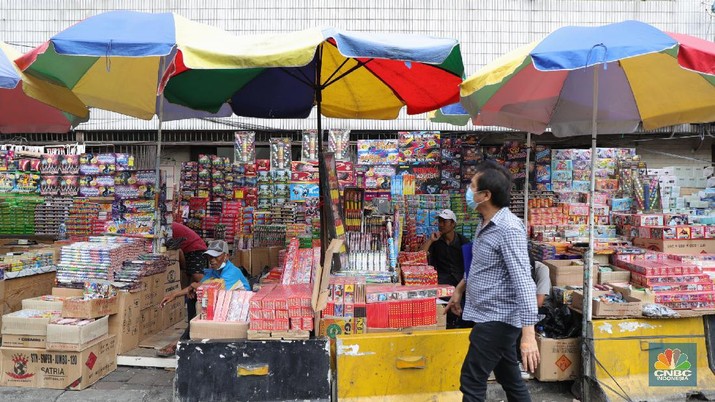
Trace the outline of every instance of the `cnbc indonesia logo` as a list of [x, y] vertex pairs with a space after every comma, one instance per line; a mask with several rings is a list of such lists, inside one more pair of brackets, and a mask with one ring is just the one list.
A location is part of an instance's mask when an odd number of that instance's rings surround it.
[[[658, 350], [651, 350], [651, 359], [652, 364], [651, 368], [650, 385], [675, 386], [697, 385], [697, 368], [691, 363], [690, 358], [694, 363], [696, 356], [696, 344], [676, 344], [666, 348], [663, 352], [658, 353]], [[661, 347], [665, 346], [660, 344]]]

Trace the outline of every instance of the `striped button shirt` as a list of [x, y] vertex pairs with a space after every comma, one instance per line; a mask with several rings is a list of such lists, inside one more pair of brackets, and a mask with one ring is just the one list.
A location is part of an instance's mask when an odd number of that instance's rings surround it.
[[533, 325], [538, 321], [535, 284], [532, 278], [527, 246], [526, 232], [522, 221], [507, 208], [501, 208], [486, 226], [479, 226], [473, 244], [473, 257], [466, 288], [466, 298], [463, 319], [480, 323], [495, 321], [503, 322], [518, 328]]

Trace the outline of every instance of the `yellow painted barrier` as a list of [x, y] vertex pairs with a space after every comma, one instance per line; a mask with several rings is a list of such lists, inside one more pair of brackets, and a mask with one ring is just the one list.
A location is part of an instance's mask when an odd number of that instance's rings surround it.
[[707, 394], [715, 394], [715, 376], [709, 365], [706, 341], [706, 330], [703, 317], [673, 319], [656, 319], [594, 320], [592, 325], [593, 333], [593, 345], [592, 366], [595, 379], [610, 401], [632, 400], [637, 401], [684, 400], [688, 394], [701, 392]]
[[337, 390], [338, 401], [392, 401], [417, 402], [424, 401], [443, 402], [462, 401], [462, 395], [459, 391], [460, 372], [469, 344], [469, 330], [423, 331], [411, 333], [385, 333], [343, 336], [338, 336], [336, 343]]

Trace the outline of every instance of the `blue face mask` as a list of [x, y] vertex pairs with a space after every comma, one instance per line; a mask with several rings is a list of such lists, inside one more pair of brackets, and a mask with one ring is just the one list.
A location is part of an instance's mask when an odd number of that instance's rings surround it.
[[473, 211], [478, 207], [479, 203], [475, 202], [474, 199], [474, 193], [470, 185], [467, 189], [467, 191], [465, 196], [468, 208], [471, 211]]

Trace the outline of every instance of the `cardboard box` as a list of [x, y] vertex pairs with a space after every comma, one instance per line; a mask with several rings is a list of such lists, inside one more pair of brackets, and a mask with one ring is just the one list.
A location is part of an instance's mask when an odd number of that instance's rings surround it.
[[153, 284], [152, 289], [153, 290], [151, 299], [150, 306], [154, 306], [159, 307], [164, 296], [165, 282], [164, 283], [165, 277], [163, 274], [157, 274], [150, 276], [153, 280]]
[[643, 288], [637, 288], [627, 283], [621, 284], [616, 284], [610, 283], [614, 290], [615, 291], [627, 296], [638, 299], [643, 303], [655, 303], [655, 293], [649, 289]]
[[[22, 300], [22, 309], [28, 309], [44, 311], [57, 311], [61, 312], [63, 308], [63, 298], [58, 296], [54, 296], [56, 299], [54, 300], [43, 300], [44, 296], [41, 296]], [[50, 296], [51, 299], [53, 296]]]
[[118, 307], [118, 313], [109, 317], [108, 326], [109, 334], [116, 337], [116, 344], [117, 354], [123, 354], [130, 350], [137, 348], [139, 344], [140, 332], [141, 308], [141, 292], [133, 292], [119, 291], [117, 297], [119, 298]]
[[554, 286], [552, 289], [552, 299], [559, 305], [572, 305], [573, 293], [575, 291], [582, 291], [583, 286], [567, 286], [563, 287]]
[[334, 339], [339, 335], [347, 335], [367, 333], [366, 318], [362, 317], [357, 318], [353, 317], [339, 317], [327, 316], [320, 319], [318, 335], [321, 337], [326, 337]]
[[161, 322], [161, 330], [163, 330], [171, 327], [175, 324], [182, 321], [184, 319], [186, 310], [185, 306], [184, 297], [180, 298], [177, 298], [160, 308], [159, 315], [159, 322]]
[[[598, 300], [592, 300], [592, 315], [595, 317], [623, 317], [642, 316], [642, 304], [640, 300], [633, 297], [623, 295], [627, 303], [605, 303]], [[584, 302], [582, 291], [577, 291], [573, 293], [573, 300], [572, 304], [573, 308], [577, 309], [582, 311]], [[609, 293], [605, 291], [594, 291], [592, 293], [593, 297]]]
[[164, 293], [164, 295], [167, 295], [171, 293], [182, 289], [181, 284], [180, 282], [174, 282], [172, 283], [168, 283], [163, 285]]
[[249, 322], [225, 322], [204, 320], [200, 320], [196, 317], [190, 321], [190, 339], [247, 339], [247, 332], [249, 328]]
[[162, 327], [160, 308], [154, 306], [141, 310], [140, 327], [140, 341], [164, 329]]
[[597, 284], [616, 283], [628, 283], [630, 280], [630, 271], [613, 266], [609, 266], [614, 270], [611, 272], [604, 272], [598, 271], [598, 277]]
[[116, 369], [117, 365], [115, 337], [107, 337], [93, 342], [88, 348], [80, 352], [54, 352], [48, 353], [45, 349], [0, 348], [1, 366], [7, 369], [1, 371], [0, 385], [5, 386], [41, 388], [79, 390], [85, 389]]
[[178, 259], [178, 253], [175, 253], [175, 256], [169, 255], [169, 258], [174, 262], [168, 266], [164, 274], [163, 283], [171, 283], [180, 281], [180, 267]]
[[145, 277], [141, 279], [140, 283], [141, 303], [141, 308], [144, 309], [150, 307], [152, 303], [153, 299], [154, 284], [154, 280], [150, 275], [149, 277]]
[[81, 289], [77, 289], [63, 288], [53, 287], [51, 293], [52, 296], [65, 297], [79, 297], [83, 296], [83, 290]]
[[55, 280], [55, 272], [47, 273], [12, 279], [0, 280], [0, 317], [4, 314], [20, 310], [22, 309], [21, 304], [24, 299], [50, 294]]
[[535, 373], [536, 379], [543, 382], [574, 380], [580, 376], [581, 366], [581, 357], [580, 338], [553, 339], [537, 336], [537, 343], [541, 357], [540, 363]]
[[250, 272], [252, 276], [260, 275], [265, 266], [270, 268], [274, 267], [271, 260], [270, 252], [269, 248], [253, 248], [251, 251], [251, 265]]
[[6, 334], [2, 336], [2, 347], [29, 348], [35, 348], [46, 349], [46, 336], [38, 335], [10, 335]]
[[48, 351], [81, 351], [85, 349], [94, 341], [108, 334], [108, 315], [86, 325], [80, 326], [49, 324], [47, 327], [46, 347]]
[[[583, 284], [583, 260], [546, 260], [542, 262], [549, 268], [550, 278], [552, 286], [578, 286]], [[595, 270], [598, 267], [594, 267]]]
[[278, 255], [280, 250], [284, 249], [284, 247], [273, 246], [266, 248], [252, 248], [250, 260], [251, 258], [250, 272], [253, 277], [260, 274], [265, 266], [272, 268], [279, 265]]
[[235, 266], [240, 267], [242, 266], [250, 272], [253, 277], [257, 274], [253, 272], [252, 265], [252, 255], [251, 250], [236, 250], [230, 260]]
[[703, 239], [681, 240], [663, 240], [653, 239], [635, 238], [632, 243], [636, 246], [651, 250], [664, 252], [674, 254], [697, 255], [700, 254], [715, 254], [715, 239]]
[[45, 317], [31, 318], [22, 316], [25, 309], [14, 313], [7, 314], [3, 316], [2, 327], [1, 331], [3, 336], [6, 335], [31, 335], [46, 336], [47, 332], [47, 326], [51, 320], [50, 316]]
[[116, 314], [118, 311], [118, 297], [110, 297], [112, 298], [100, 299], [95, 299], [85, 300], [81, 298], [66, 298], [63, 304], [62, 316], [72, 318], [97, 318], [109, 315]]

